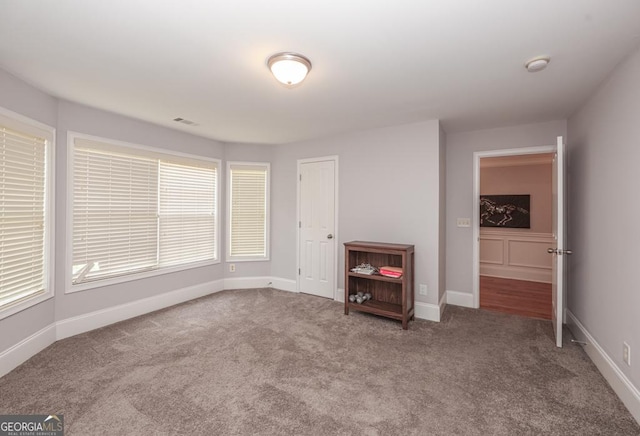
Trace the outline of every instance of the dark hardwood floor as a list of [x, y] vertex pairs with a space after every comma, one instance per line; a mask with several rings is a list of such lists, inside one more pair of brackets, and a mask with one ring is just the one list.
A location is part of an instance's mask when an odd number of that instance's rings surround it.
[[516, 280], [485, 276], [480, 276], [480, 308], [488, 310], [520, 315], [535, 318], [548, 319], [552, 319], [552, 289], [550, 283], [545, 283]]

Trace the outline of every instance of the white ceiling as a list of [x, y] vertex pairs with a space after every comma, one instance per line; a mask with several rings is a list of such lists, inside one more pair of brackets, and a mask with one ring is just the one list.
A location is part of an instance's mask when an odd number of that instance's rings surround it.
[[[0, 67], [54, 96], [227, 142], [284, 143], [348, 131], [439, 118], [448, 132], [567, 118], [619, 62], [640, 43], [640, 0], [393, 0], [237, 0], [233, 1], [205, 0], [0, 0]], [[314, 68], [301, 86], [289, 90], [274, 80], [265, 64], [267, 57], [278, 51], [298, 51], [311, 59]], [[550, 67], [539, 73], [527, 73], [522, 64], [536, 55], [551, 55]], [[198, 126], [184, 126], [171, 120], [176, 117], [193, 120]]]

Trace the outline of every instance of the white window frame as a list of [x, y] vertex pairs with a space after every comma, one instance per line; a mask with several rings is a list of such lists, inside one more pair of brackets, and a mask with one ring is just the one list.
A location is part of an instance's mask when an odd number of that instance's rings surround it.
[[[220, 199], [221, 163], [220, 159], [185, 153], [171, 150], [110, 139], [69, 131], [67, 137], [67, 214], [65, 276], [65, 294], [73, 293], [142, 279], [221, 263], [220, 256]], [[121, 148], [130, 149], [132, 153], [137, 152], [141, 154], [149, 153], [209, 162], [213, 162], [217, 166], [216, 199], [215, 224], [215, 248], [214, 259], [155, 269], [77, 284], [72, 284], [73, 246], [73, 175], [74, 145], [76, 139], [83, 139]]]
[[[226, 258], [226, 262], [245, 262], [268, 261], [270, 260], [270, 187], [271, 171], [269, 162], [227, 161], [225, 181], [226, 181]], [[266, 203], [265, 218], [265, 256], [231, 256], [231, 203], [232, 199], [231, 190], [231, 166], [241, 166], [254, 167], [267, 170], [266, 181], [265, 199]]]
[[45, 289], [44, 293], [36, 295], [16, 304], [11, 304], [4, 308], [0, 307], [0, 320], [54, 297], [55, 293], [54, 261], [55, 255], [55, 147], [56, 128], [39, 122], [14, 112], [0, 107], [0, 123], [14, 130], [46, 138], [45, 189], [45, 224], [44, 228], [45, 234], [44, 259], [44, 275]]

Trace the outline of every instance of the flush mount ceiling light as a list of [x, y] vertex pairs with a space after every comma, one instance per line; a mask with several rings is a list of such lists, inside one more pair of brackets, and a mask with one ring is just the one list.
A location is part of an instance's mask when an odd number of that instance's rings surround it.
[[525, 67], [528, 72], [537, 72], [542, 70], [546, 68], [550, 62], [550, 58], [546, 56], [542, 56], [531, 59], [525, 63]]
[[292, 87], [303, 81], [311, 69], [311, 62], [305, 57], [299, 54], [288, 52], [276, 53], [267, 59], [267, 64], [275, 78], [280, 82], [287, 86]]

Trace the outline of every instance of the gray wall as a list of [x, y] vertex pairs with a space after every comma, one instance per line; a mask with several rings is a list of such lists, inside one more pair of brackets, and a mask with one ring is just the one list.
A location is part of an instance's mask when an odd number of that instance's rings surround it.
[[[37, 90], [5, 72], [0, 69], [0, 106], [17, 113], [56, 128], [57, 118], [57, 103], [55, 99]], [[1, 320], [0, 321], [0, 353], [8, 348], [51, 324], [54, 320], [54, 300], [50, 299]], [[57, 143], [56, 148], [60, 148]]]
[[[568, 258], [568, 308], [636, 387], [640, 388], [640, 315], [640, 296], [637, 270], [640, 257], [640, 229], [633, 220], [640, 216], [640, 203], [638, 199], [640, 151], [640, 50], [628, 58], [569, 120], [568, 163], [569, 215], [568, 226], [569, 246], [574, 254]], [[629, 367], [622, 360], [622, 344], [624, 340], [631, 346], [633, 366]]]
[[[66, 181], [67, 167], [67, 132], [72, 131], [132, 143], [220, 159], [224, 159], [224, 145], [215, 141], [195, 136], [111, 113], [60, 100], [58, 107], [58, 120], [56, 164], [57, 175], [56, 180], [56, 259], [60, 260], [56, 266], [56, 320], [60, 320], [198, 284], [223, 278], [223, 268], [222, 264], [192, 269], [83, 291], [65, 294], [65, 280], [67, 271], [64, 263], [67, 233], [66, 199], [67, 185]], [[221, 227], [221, 254], [224, 253], [223, 227]], [[224, 225], [224, 216], [220, 214], [221, 224]], [[221, 190], [221, 200], [225, 199]]]
[[542, 164], [524, 165], [500, 167], [489, 167], [481, 168], [480, 175], [481, 182], [480, 195], [507, 195], [530, 194], [530, 228], [516, 229], [509, 228], [508, 232], [516, 231], [524, 233], [552, 233], [552, 163]]
[[566, 120], [503, 128], [453, 133], [447, 134], [446, 159], [446, 247], [446, 289], [472, 294], [473, 274], [473, 241], [472, 228], [457, 228], [456, 218], [472, 218], [473, 200], [473, 152], [550, 145], [555, 145], [557, 136], [567, 137]]
[[[439, 121], [434, 120], [425, 122], [351, 133], [324, 139], [277, 146], [272, 168], [272, 276], [296, 280], [296, 179], [298, 159], [334, 155], [339, 155], [339, 181], [338, 266], [345, 264], [343, 243], [352, 240], [366, 240], [414, 244], [416, 252], [416, 283], [426, 283], [430, 292], [426, 298], [416, 294], [416, 300], [436, 304], [443, 278], [440, 274], [440, 239], [439, 206], [443, 200], [439, 186], [443, 145], [440, 140]], [[340, 266], [337, 271], [340, 289], [344, 287], [344, 278]], [[390, 202], [384, 198], [394, 198]]]
[[[73, 293], [65, 294], [66, 264], [66, 237], [67, 215], [66, 211], [67, 169], [67, 131], [73, 131], [123, 141], [225, 160], [225, 147], [222, 143], [107, 112], [56, 99], [32, 87], [0, 69], [0, 106], [56, 128], [55, 159], [56, 184], [55, 201], [55, 297], [0, 320], [0, 353], [56, 321], [198, 284], [223, 278], [223, 264], [204, 267]], [[224, 236], [224, 191], [221, 192], [221, 235]], [[224, 252], [224, 237], [220, 242], [222, 257]], [[224, 160], [221, 182], [224, 190]]]
[[446, 205], [447, 201], [446, 196], [446, 144], [447, 138], [442, 126], [440, 126], [439, 137], [439, 152], [440, 156], [439, 173], [439, 230], [439, 287], [438, 291], [440, 300], [446, 292]]

